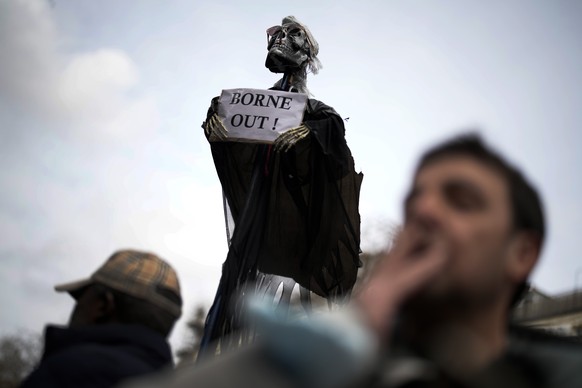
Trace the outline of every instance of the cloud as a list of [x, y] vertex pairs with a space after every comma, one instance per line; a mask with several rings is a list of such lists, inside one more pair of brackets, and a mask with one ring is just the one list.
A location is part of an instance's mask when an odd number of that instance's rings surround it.
[[121, 50], [109, 48], [98, 48], [92, 51], [77, 53], [67, 53], [64, 49], [66, 38], [59, 35], [52, 12], [45, 1], [34, 0], [21, 0], [0, 3], [0, 50], [3, 54], [0, 60], [0, 101], [10, 109], [29, 115], [40, 121], [50, 120], [54, 125], [50, 129], [60, 131], [63, 135], [81, 140], [99, 143], [129, 141], [155, 130], [159, 123], [159, 116], [155, 100], [152, 95], [139, 89], [139, 70], [128, 54]]
[[[45, 1], [37, 0], [0, 1], [0, 162], [6, 168], [0, 169], [0, 233], [4, 236], [0, 251], [0, 302], [5, 313], [0, 323], [0, 330], [12, 330], [22, 326], [39, 332], [46, 321], [65, 323], [72, 304], [71, 298], [53, 293], [53, 284], [87, 276], [115, 250], [128, 247], [153, 251], [170, 260], [183, 275], [185, 298], [190, 304], [208, 297], [199, 287], [210, 290], [219, 276], [220, 266], [213, 258], [224, 253], [205, 238], [205, 230], [213, 229], [221, 230], [221, 216], [216, 217], [209, 212], [220, 214], [220, 192], [215, 183], [199, 186], [191, 178], [192, 168], [187, 165], [196, 159], [185, 148], [167, 141], [160, 129], [159, 109], [156, 95], [141, 83], [139, 67], [125, 50], [97, 46], [79, 52], [68, 49], [70, 39], [57, 28], [53, 12]], [[201, 169], [198, 176], [212, 173]]]
[[3, 103], [13, 103], [44, 104], [51, 99], [48, 94], [54, 89], [60, 64], [57, 49], [57, 31], [49, 9], [44, 1], [24, 0], [0, 2], [0, 51], [2, 55], [0, 59], [0, 96], [8, 99]]

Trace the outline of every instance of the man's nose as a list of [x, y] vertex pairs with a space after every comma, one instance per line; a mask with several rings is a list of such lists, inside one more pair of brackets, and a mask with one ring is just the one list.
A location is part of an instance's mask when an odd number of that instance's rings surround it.
[[415, 200], [410, 210], [408, 222], [412, 222], [420, 224], [422, 226], [431, 228], [440, 225], [445, 217], [443, 205], [438, 195], [426, 193]]

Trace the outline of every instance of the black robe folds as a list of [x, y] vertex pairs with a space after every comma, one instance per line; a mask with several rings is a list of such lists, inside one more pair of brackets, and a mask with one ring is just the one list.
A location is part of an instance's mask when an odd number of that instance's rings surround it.
[[[292, 279], [306, 289], [324, 297], [333, 299], [349, 294], [355, 282], [359, 264], [360, 238], [359, 194], [363, 174], [355, 172], [353, 158], [346, 142], [343, 121], [334, 109], [314, 99], [308, 99], [303, 123], [311, 132], [286, 152], [275, 152], [272, 145], [229, 141], [209, 141], [215, 165], [235, 226], [216, 298], [207, 320], [206, 340], [213, 340], [229, 332], [237, 324], [227, 317], [240, 314], [241, 305], [234, 300], [243, 287], [251, 282], [258, 291], [274, 293], [282, 282], [284, 286], [283, 299], [288, 300], [294, 284], [284, 279]], [[217, 97], [208, 111], [207, 122], [216, 111]], [[234, 306], [234, 311], [227, 311]]]

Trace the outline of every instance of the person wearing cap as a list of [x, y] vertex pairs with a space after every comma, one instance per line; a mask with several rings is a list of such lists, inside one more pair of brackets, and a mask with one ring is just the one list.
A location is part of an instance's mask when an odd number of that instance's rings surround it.
[[115, 253], [95, 272], [87, 279], [55, 286], [56, 291], [69, 293], [76, 301], [67, 327], [46, 326], [44, 353], [39, 365], [22, 384], [22, 388], [47, 387], [111, 387], [128, 378], [140, 376], [172, 366], [172, 355], [167, 339], [175, 323], [181, 314], [182, 302], [177, 274], [169, 264], [154, 254], [132, 250], [123, 250]]

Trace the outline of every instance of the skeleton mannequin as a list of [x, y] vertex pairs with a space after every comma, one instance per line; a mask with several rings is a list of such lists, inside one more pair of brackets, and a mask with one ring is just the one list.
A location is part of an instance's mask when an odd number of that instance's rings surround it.
[[[214, 98], [203, 126], [209, 142], [228, 208], [235, 225], [215, 302], [209, 314], [202, 346], [239, 328], [238, 316], [243, 310], [244, 299], [235, 303], [234, 313], [227, 311], [247, 284], [255, 283], [255, 292], [274, 296], [279, 286], [283, 284], [281, 301], [288, 302], [295, 283], [301, 284], [302, 303], [308, 309], [308, 290], [326, 298], [337, 300], [349, 294], [356, 278], [359, 259], [359, 222], [358, 203], [362, 174], [355, 172], [351, 153], [346, 143], [343, 120], [332, 108], [314, 99], [308, 99], [302, 125], [279, 136], [273, 145], [227, 141], [225, 129], [217, 115], [218, 98]], [[281, 25], [267, 29], [269, 38], [266, 65], [272, 72], [285, 74], [273, 87], [307, 94], [306, 77], [308, 71], [315, 72], [322, 66], [316, 56], [319, 50], [317, 43], [307, 28], [292, 17], [285, 17]], [[241, 343], [241, 337], [228, 339], [235, 345]]]

